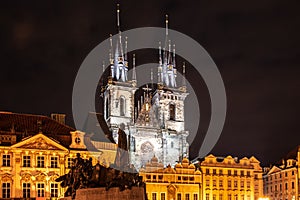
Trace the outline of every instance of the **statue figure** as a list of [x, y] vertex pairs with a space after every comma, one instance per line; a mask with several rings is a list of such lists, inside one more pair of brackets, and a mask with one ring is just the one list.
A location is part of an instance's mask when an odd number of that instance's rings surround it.
[[[66, 174], [59, 177], [54, 181], [60, 182], [61, 187], [68, 187], [65, 193], [65, 197], [70, 196], [74, 200], [76, 195], [76, 190], [84, 188], [99, 187], [105, 187], [107, 191], [112, 187], [119, 187], [120, 191], [127, 189], [131, 189], [133, 185], [134, 186], [144, 187], [144, 184], [142, 182], [142, 177], [138, 175], [138, 173], [132, 164], [128, 164], [128, 162], [122, 162], [127, 160], [128, 156], [127, 147], [127, 142], [123, 139], [126, 139], [126, 135], [124, 131], [120, 132], [122, 142], [120, 143], [120, 147], [125, 148], [121, 150], [124, 152], [119, 152], [121, 157], [117, 157], [115, 163], [108, 168], [98, 163], [94, 166], [92, 164], [92, 158], [86, 159], [82, 159], [79, 153], [77, 154], [75, 159], [73, 159], [72, 165], [70, 171]], [[119, 168], [122, 167], [122, 170]]]

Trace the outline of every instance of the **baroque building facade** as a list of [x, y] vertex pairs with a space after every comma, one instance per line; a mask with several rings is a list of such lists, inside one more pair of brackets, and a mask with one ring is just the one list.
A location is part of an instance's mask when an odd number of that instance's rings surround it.
[[60, 187], [59, 183], [54, 181], [56, 178], [67, 173], [72, 164], [73, 158], [75, 158], [77, 153], [80, 153], [83, 158], [93, 158], [93, 164], [99, 162], [104, 165], [108, 165], [114, 162], [116, 148], [115, 144], [96, 141], [91, 142], [84, 132], [78, 131], [62, 123], [62, 115], [55, 115], [51, 118], [45, 116], [13, 113], [5, 112], [0, 112], [0, 182], [0, 199], [57, 199], [64, 196], [65, 189]]
[[222, 157], [215, 157], [214, 155], [210, 155], [206, 157], [200, 163], [200, 168], [202, 172], [203, 180], [203, 186], [202, 193], [203, 199], [208, 200], [256, 200], [263, 196], [263, 183], [262, 176], [263, 172], [259, 161], [253, 156], [249, 159], [245, 157], [241, 159], [230, 157], [232, 156]]
[[268, 167], [264, 168], [264, 195], [268, 197], [271, 200], [295, 200], [300, 199], [299, 182], [299, 166], [300, 150], [299, 146], [293, 150], [286, 155], [281, 161]]

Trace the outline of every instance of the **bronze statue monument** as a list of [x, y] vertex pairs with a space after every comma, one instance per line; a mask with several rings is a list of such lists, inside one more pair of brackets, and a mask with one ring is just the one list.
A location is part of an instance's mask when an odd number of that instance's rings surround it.
[[142, 181], [142, 177], [138, 175], [138, 173], [132, 164], [129, 163], [127, 147], [127, 140], [125, 132], [119, 128], [118, 147], [115, 163], [108, 168], [97, 163], [94, 167], [92, 164], [92, 158], [88, 159], [82, 159], [78, 152], [75, 159], [73, 159], [72, 165], [70, 171], [66, 174], [56, 179], [57, 182], [60, 182], [61, 187], [68, 187], [66, 191], [64, 196], [67, 197], [71, 196], [72, 199], [75, 199], [76, 194], [76, 190], [80, 189], [89, 188], [97, 188], [102, 187], [108, 190], [113, 187], [118, 187], [121, 192], [126, 189], [130, 189], [134, 186], [141, 187], [145, 187], [145, 185]]

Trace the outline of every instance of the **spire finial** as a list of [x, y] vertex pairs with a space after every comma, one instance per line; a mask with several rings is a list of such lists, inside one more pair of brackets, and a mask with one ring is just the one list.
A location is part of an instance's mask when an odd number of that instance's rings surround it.
[[173, 67], [175, 68], [176, 67], [175, 56], [176, 56], [175, 49], [175, 44], [173, 44]]
[[118, 32], [120, 32], [120, 15], [119, 17], [120, 13], [120, 6], [121, 5], [117, 4], [117, 22]]
[[150, 75], [151, 85], [151, 89], [153, 89], [153, 68], [151, 68]]
[[102, 71], [104, 74], [105, 68], [105, 61], [103, 61], [102, 64]]
[[168, 15], [166, 13], [166, 17], [165, 15], [166, 19], [165, 21], [166, 27], [166, 35], [168, 35]]
[[125, 62], [125, 66], [128, 67], [127, 58], [127, 52], [128, 42], [128, 38], [126, 35], [125, 40], [125, 50], [124, 55], [125, 53], [124, 58]]
[[182, 76], [183, 74], [182, 81], [182, 86], [185, 91], [186, 91], [186, 66], [184, 61], [183, 63], [183, 71]]
[[136, 67], [135, 58], [135, 54], [133, 54], [133, 66], [132, 79], [133, 82], [136, 86]]
[[110, 47], [109, 54], [110, 64], [113, 64], [113, 45], [112, 38], [112, 34], [110, 34]]

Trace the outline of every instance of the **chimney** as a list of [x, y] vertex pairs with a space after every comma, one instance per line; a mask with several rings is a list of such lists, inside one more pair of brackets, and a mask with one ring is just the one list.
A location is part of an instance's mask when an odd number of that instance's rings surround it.
[[65, 124], [65, 119], [66, 115], [64, 114], [62, 114], [52, 113], [51, 116], [52, 119], [62, 124]]

